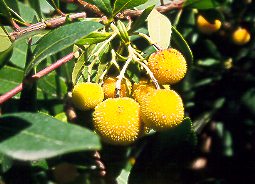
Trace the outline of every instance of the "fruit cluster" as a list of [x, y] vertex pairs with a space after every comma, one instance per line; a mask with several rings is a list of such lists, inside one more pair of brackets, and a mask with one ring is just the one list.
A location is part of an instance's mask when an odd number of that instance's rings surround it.
[[72, 93], [72, 100], [75, 107], [82, 110], [94, 109], [93, 118], [94, 129], [104, 142], [117, 145], [127, 145], [132, 143], [140, 137], [146, 134], [148, 130], [163, 131], [181, 123], [184, 117], [184, 109], [181, 97], [173, 90], [160, 88], [160, 86], [165, 85], [174, 84], [180, 81], [185, 76], [187, 69], [186, 60], [180, 52], [172, 48], [158, 51], [150, 56], [146, 65], [153, 74], [159, 85], [156, 85], [148, 79], [141, 79], [140, 82], [132, 85], [132, 92], [129, 92], [125, 83], [121, 83], [121, 87], [118, 98], [116, 95], [116, 84], [119, 77], [109, 77], [105, 79], [103, 85], [95, 83], [80, 83], [75, 86]]

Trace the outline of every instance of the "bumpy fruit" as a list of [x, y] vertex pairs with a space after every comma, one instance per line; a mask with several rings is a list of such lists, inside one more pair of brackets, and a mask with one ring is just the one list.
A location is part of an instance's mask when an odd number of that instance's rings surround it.
[[251, 37], [249, 31], [247, 29], [240, 27], [236, 29], [232, 34], [232, 40], [235, 44], [239, 45], [243, 45], [249, 42]]
[[215, 20], [214, 23], [211, 23], [206, 20], [202, 15], [199, 15], [197, 18], [197, 26], [200, 31], [205, 34], [211, 34], [219, 30], [221, 26], [221, 21], [219, 20]]
[[127, 97], [121, 98], [110, 98], [97, 105], [95, 109], [93, 116], [94, 127], [96, 131], [101, 137], [103, 141], [111, 144], [120, 145], [127, 145], [132, 143], [139, 137], [141, 130], [140, 107], [136, 101], [132, 99]]
[[141, 110], [142, 120], [144, 121], [145, 125], [152, 128], [157, 131], [161, 131], [175, 126], [181, 123], [184, 117], [184, 110], [183, 103], [181, 98], [176, 92], [172, 90], [161, 89], [159, 90], [155, 90], [150, 93], [140, 105], [141, 105]]
[[75, 86], [72, 92], [72, 101], [75, 107], [81, 110], [87, 110], [95, 108], [99, 103], [103, 101], [104, 97], [103, 89], [102, 88], [99, 84], [95, 83], [80, 83]]
[[181, 53], [175, 49], [171, 49], [159, 51], [151, 55], [148, 60], [148, 66], [160, 84], [173, 84], [178, 82], [182, 79], [183, 79], [186, 73], [187, 69], [187, 64], [185, 59]]
[[145, 96], [150, 92], [157, 89], [155, 88], [154, 84], [150, 83], [146, 81], [140, 81], [139, 83], [135, 83], [133, 86], [133, 89], [132, 96], [139, 104], [143, 101]]
[[[103, 89], [105, 97], [106, 98], [113, 98], [115, 97], [115, 93], [116, 83], [117, 79], [114, 77], [110, 77], [105, 80], [104, 79]], [[127, 96], [127, 90], [126, 86], [124, 82], [122, 82], [121, 87], [120, 93], [120, 97], [124, 97]]]

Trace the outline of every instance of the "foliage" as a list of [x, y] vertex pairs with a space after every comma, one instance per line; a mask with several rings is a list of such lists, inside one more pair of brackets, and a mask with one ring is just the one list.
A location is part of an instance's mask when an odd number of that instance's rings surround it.
[[[234, 1], [230, 0], [179, 0], [162, 2], [158, 0], [61, 0], [0, 0], [0, 96], [0, 132], [0, 183], [111, 183], [244, 183], [255, 183], [253, 175], [254, 169], [253, 165], [254, 141], [255, 90], [253, 86], [255, 81], [254, 70], [255, 49], [254, 38], [255, 2], [251, 0]], [[158, 88], [170, 89], [178, 92], [184, 101], [185, 118], [178, 126], [162, 131], [146, 130], [134, 143], [126, 145], [113, 145], [103, 142], [94, 131], [93, 122], [93, 110], [82, 111], [76, 108], [72, 102], [71, 93], [74, 86], [79, 83], [90, 82], [102, 84], [108, 76], [116, 78], [115, 97], [120, 96], [120, 88], [124, 85], [127, 90], [126, 95], [132, 98], [132, 86], [145, 78]], [[147, 65], [148, 57], [160, 49], [177, 48], [183, 55], [187, 63], [188, 73], [181, 82], [171, 85], [159, 85]], [[222, 23], [220, 29], [207, 34], [199, 30], [196, 19], [199, 15], [204, 17], [208, 22], [209, 27], [216, 19]], [[232, 33], [240, 27], [245, 29], [250, 36], [248, 40], [237, 45], [233, 39]], [[9, 94], [11, 98], [6, 99], [3, 94]]]

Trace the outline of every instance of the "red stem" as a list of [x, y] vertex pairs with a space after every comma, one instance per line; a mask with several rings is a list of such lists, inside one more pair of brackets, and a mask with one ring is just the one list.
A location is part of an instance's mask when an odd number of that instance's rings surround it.
[[[51, 65], [42, 70], [34, 75], [30, 77], [25, 79], [26, 82], [31, 82], [31, 83], [46, 75], [57, 68], [74, 58], [74, 53], [72, 52], [57, 61]], [[16, 87], [10, 91], [9, 91], [1, 96], [0, 97], [0, 105], [17, 94], [21, 91], [22, 91], [23, 87], [23, 82]]]

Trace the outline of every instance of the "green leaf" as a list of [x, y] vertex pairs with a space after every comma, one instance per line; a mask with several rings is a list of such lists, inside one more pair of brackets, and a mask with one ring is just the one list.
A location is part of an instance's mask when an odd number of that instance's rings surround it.
[[118, 179], [116, 179], [118, 184], [127, 184], [128, 183], [128, 179], [130, 172], [124, 169], [123, 169], [120, 174], [117, 178]]
[[37, 18], [37, 14], [35, 10], [26, 4], [24, 4], [19, 2], [19, 5], [20, 15], [24, 21], [31, 23], [34, 23], [32, 22], [37, 19], [34, 18]]
[[37, 13], [40, 19], [44, 18], [43, 17], [42, 10], [41, 9], [40, 0], [28, 0], [30, 5]]
[[138, 17], [136, 21], [132, 24], [131, 29], [130, 28], [129, 32], [132, 32], [140, 28], [145, 22], [149, 14], [150, 14], [154, 7], [154, 6], [154, 5], [147, 8], [142, 12], [141, 16]]
[[47, 1], [50, 5], [56, 9], [59, 8], [59, 4], [60, 6], [59, 1], [60, 0], [47, 0]]
[[81, 74], [82, 73], [82, 69], [83, 69], [85, 65], [85, 61], [86, 55], [85, 57], [85, 53], [84, 51], [78, 59], [74, 66], [72, 73], [72, 82], [74, 85], [78, 82], [78, 78]]
[[193, 60], [193, 55], [191, 50], [188, 44], [179, 31], [174, 27], [172, 27], [173, 32], [172, 33], [172, 46], [176, 47], [179, 51], [180, 50], [186, 59], [187, 62], [189, 66], [192, 64]]
[[0, 0], [0, 15], [7, 17], [9, 19], [11, 19], [11, 14], [7, 5], [5, 1], [6, 0]]
[[100, 141], [97, 135], [89, 130], [75, 125], [71, 124], [64, 123], [56, 119], [44, 114], [38, 113], [16, 113], [12, 114], [7, 114], [0, 117], [0, 128], [1, 132], [0, 141], [0, 152], [14, 159], [30, 161], [44, 159], [54, 157], [63, 154], [80, 151], [96, 150], [100, 149]]
[[27, 68], [25, 73], [27, 74], [30, 70], [41, 62], [41, 61], [49, 56], [54, 54], [72, 45], [78, 40], [91, 32], [103, 27], [103, 25], [99, 23], [90, 21], [85, 21], [83, 22], [77, 22], [63, 26], [54, 30], [50, 32], [46, 35], [40, 40], [39, 41], [33, 53], [34, 54], [34, 58], [33, 59]]
[[152, 40], [157, 44], [163, 49], [167, 49], [168, 48], [170, 43], [172, 30], [170, 29], [172, 28], [170, 20], [164, 15], [160, 13], [155, 9], [153, 10], [152, 10], [148, 17], [148, 28], [149, 34]]
[[126, 9], [130, 9], [145, 3], [146, 2], [148, 1], [146, 0], [116, 0], [114, 3], [114, 8], [113, 12], [114, 16], [118, 13]]
[[2, 52], [0, 52], [0, 69], [8, 62], [12, 54], [13, 48], [14, 47], [9, 47], [8, 49]]
[[25, 67], [26, 57], [27, 54], [26, 51], [28, 47], [27, 40], [25, 39], [21, 39], [21, 40], [14, 43], [15, 46], [13, 48], [13, 53], [10, 59], [11, 63], [18, 67], [23, 68]]
[[255, 115], [255, 89], [254, 87], [250, 89], [243, 94], [245, 95], [243, 95], [241, 100], [243, 105], [254, 115]]
[[96, 6], [106, 15], [111, 17], [112, 16], [112, 12], [111, 1], [109, 0], [84, 0], [87, 2]]
[[76, 44], [81, 46], [85, 45], [89, 45], [99, 43], [106, 40], [107, 39], [112, 35], [112, 33], [106, 32], [93, 32], [88, 35], [80, 39]]
[[2, 27], [0, 27], [0, 44], [1, 42], [0, 47], [0, 52], [2, 52], [8, 49], [12, 44], [12, 43], [8, 36]]
[[5, 0], [6, 3], [9, 8], [10, 8], [15, 12], [19, 14], [20, 13], [17, 0]]
[[160, 1], [158, 0], [148, 0], [147, 2], [143, 4], [136, 7], [136, 9], [143, 10], [151, 6], [160, 5]]
[[186, 0], [183, 6], [185, 7], [197, 9], [209, 9], [217, 7], [219, 4], [215, 2], [217, 1], [213, 0]]

